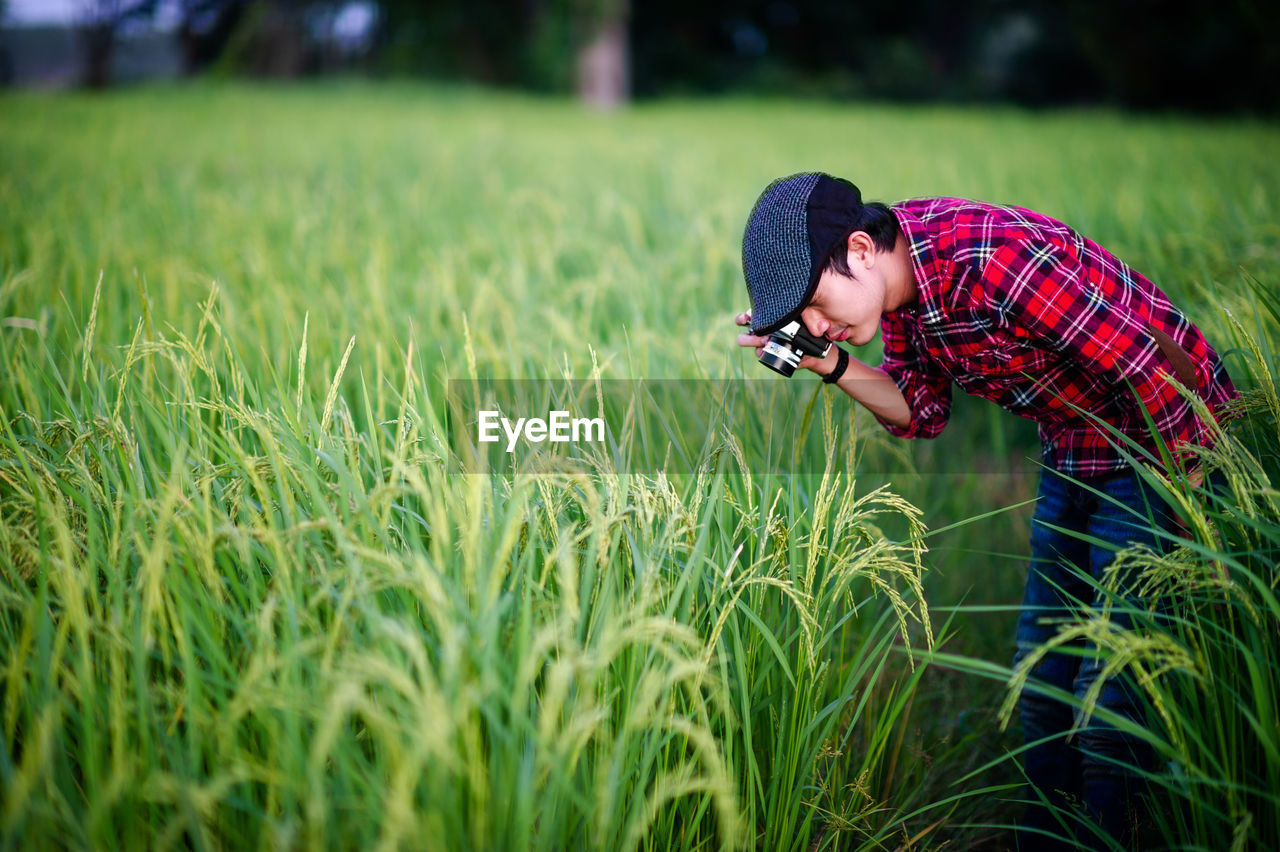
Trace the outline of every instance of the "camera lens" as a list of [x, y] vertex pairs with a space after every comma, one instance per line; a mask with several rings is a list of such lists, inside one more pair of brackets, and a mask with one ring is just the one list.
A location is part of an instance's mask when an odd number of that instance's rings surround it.
[[779, 342], [776, 338], [771, 337], [758, 358], [761, 363], [778, 373], [786, 377], [791, 377], [798, 366], [801, 358], [801, 353], [785, 343]]

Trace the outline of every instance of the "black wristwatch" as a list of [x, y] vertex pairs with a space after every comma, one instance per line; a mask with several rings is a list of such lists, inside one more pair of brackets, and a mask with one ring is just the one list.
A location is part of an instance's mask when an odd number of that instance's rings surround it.
[[847, 352], [840, 347], [836, 347], [837, 351], [837, 364], [829, 374], [823, 376], [822, 382], [828, 384], [835, 383], [842, 377], [848, 366], [849, 362], [849, 356]]

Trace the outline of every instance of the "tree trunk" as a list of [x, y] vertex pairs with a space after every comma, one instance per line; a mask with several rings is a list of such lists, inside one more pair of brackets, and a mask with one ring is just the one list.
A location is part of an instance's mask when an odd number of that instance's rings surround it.
[[90, 24], [81, 30], [81, 38], [84, 52], [83, 85], [91, 89], [105, 89], [111, 85], [111, 61], [114, 44], [114, 25], [109, 22], [103, 21]]
[[598, 23], [591, 36], [582, 47], [577, 58], [577, 88], [579, 96], [589, 106], [602, 109], [612, 109], [624, 105], [630, 97], [630, 62], [628, 36], [628, 6], [625, 1], [609, 4], [612, 8]]

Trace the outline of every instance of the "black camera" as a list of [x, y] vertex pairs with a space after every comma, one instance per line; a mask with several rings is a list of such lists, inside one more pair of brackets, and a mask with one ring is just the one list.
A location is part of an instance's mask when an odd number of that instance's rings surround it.
[[824, 357], [832, 344], [824, 338], [812, 335], [800, 320], [794, 320], [770, 335], [759, 357], [759, 361], [766, 366], [784, 376], [789, 377], [793, 375], [803, 356]]

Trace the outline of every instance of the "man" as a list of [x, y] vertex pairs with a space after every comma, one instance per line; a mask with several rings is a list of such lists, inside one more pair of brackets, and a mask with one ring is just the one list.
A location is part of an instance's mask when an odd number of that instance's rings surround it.
[[[856, 186], [827, 174], [807, 173], [774, 181], [759, 198], [743, 233], [743, 267], [753, 311], [738, 315], [737, 324], [753, 326], [737, 342], [760, 351], [769, 334], [798, 318], [812, 335], [863, 345], [881, 331], [884, 352], [881, 367], [868, 366], [836, 346], [823, 358], [806, 357], [799, 362], [867, 407], [893, 436], [932, 439], [949, 417], [952, 384], [1039, 423], [1044, 468], [1031, 534], [1032, 559], [1017, 628], [1014, 665], [1053, 635], [1058, 625], [1043, 619], [1066, 616], [1074, 604], [1095, 602], [1087, 577], [1098, 579], [1118, 548], [1134, 542], [1163, 547], [1179, 523], [1116, 449], [1116, 432], [1159, 459], [1161, 443], [1177, 456], [1189, 445], [1207, 445], [1211, 434], [1168, 378], [1196, 391], [1215, 415], [1236, 393], [1221, 361], [1197, 328], [1153, 283], [1063, 223], [1026, 209], [953, 198], [921, 198], [888, 205], [863, 202]], [[1066, 828], [1054, 814], [1079, 799], [1095, 827], [1127, 846], [1136, 794], [1117, 762], [1147, 767], [1151, 756], [1113, 726], [1094, 720], [1069, 742], [1064, 735], [1073, 722], [1071, 707], [1027, 688], [1020, 697], [1027, 776], [1033, 788], [1018, 834], [1020, 848], [1037, 850], [1102, 844], [1095, 831]], [[1032, 671], [1032, 679], [1084, 697], [1103, 663], [1092, 655], [1049, 654]], [[1132, 686], [1119, 679], [1104, 687], [1098, 704], [1130, 718], [1137, 716]]]

